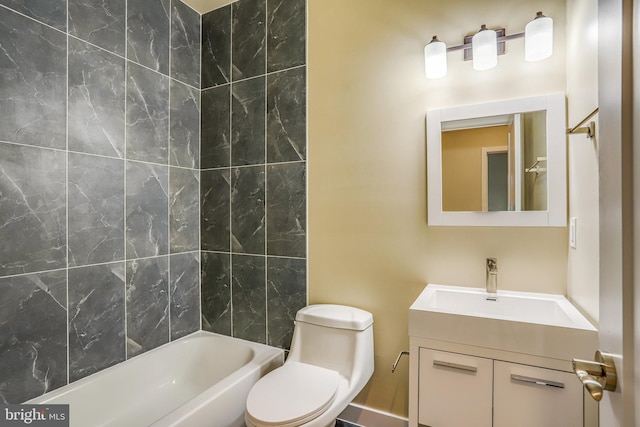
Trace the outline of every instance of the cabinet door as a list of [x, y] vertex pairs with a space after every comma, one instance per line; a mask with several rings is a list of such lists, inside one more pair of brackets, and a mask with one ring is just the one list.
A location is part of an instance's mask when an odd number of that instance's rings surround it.
[[435, 427], [492, 427], [492, 388], [493, 368], [491, 359], [482, 358], [438, 351], [421, 348], [419, 357], [418, 414], [418, 421], [420, 425]]
[[494, 427], [537, 427], [541, 426], [550, 427], [583, 427], [583, 400], [582, 385], [572, 373], [552, 370], [504, 362], [494, 361]]

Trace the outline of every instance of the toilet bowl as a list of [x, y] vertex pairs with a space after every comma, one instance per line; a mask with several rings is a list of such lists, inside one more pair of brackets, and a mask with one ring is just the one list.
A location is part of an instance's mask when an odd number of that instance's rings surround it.
[[368, 312], [352, 307], [328, 304], [306, 306], [297, 313], [291, 349], [289, 356], [283, 366], [267, 374], [254, 385], [247, 398], [245, 420], [248, 427], [324, 427], [335, 425], [335, 419], [362, 389], [371, 377], [374, 368], [373, 341], [373, 316]]

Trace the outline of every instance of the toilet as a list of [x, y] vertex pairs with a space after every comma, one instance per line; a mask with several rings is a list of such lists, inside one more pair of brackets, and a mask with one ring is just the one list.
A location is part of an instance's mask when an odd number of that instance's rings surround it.
[[247, 398], [245, 420], [247, 427], [323, 427], [334, 426], [336, 418], [362, 389], [370, 378], [374, 370], [373, 319], [371, 313], [354, 307], [328, 304], [306, 306], [296, 314], [294, 333], [289, 356], [284, 364], [263, 377], [253, 386]]

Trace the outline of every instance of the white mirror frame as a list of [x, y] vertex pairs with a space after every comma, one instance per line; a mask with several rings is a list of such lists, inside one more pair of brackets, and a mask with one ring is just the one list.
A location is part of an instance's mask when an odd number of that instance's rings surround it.
[[[567, 223], [566, 138], [565, 94], [561, 93], [552, 94], [480, 104], [431, 110], [427, 110], [427, 168], [428, 190], [428, 225], [433, 226], [524, 226], [565, 227]], [[547, 211], [510, 211], [488, 212], [451, 212], [442, 210], [442, 148], [441, 123], [450, 121], [528, 112], [546, 110], [547, 150]]]

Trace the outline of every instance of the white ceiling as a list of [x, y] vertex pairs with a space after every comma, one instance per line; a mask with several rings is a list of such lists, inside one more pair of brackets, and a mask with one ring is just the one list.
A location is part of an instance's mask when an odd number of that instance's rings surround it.
[[211, 11], [231, 3], [235, 0], [181, 0], [186, 4], [201, 14], [204, 14]]

